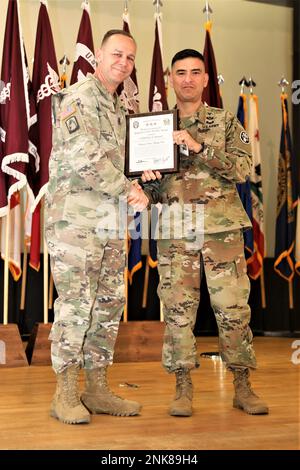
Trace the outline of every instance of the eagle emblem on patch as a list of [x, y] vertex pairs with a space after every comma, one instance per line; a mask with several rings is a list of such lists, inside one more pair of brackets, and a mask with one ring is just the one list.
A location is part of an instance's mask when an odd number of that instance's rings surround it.
[[76, 116], [71, 116], [71, 117], [65, 120], [65, 124], [69, 132], [69, 134], [72, 134], [77, 131], [80, 127], [77, 119]]
[[249, 144], [250, 140], [248, 135], [246, 131], [242, 131], [240, 134], [240, 140], [245, 144]]

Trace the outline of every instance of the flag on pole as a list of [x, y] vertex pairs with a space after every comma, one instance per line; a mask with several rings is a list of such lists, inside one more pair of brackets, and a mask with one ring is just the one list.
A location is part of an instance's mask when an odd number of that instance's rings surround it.
[[[134, 273], [142, 267], [142, 260], [141, 247], [142, 243], [141, 236], [141, 229], [140, 214], [138, 211], [134, 216], [132, 223], [134, 226], [135, 237], [130, 237], [130, 229], [129, 232], [128, 261], [128, 278], [131, 285], [132, 283]], [[129, 114], [139, 113], [139, 92], [135, 66], [130, 76], [121, 84], [119, 86], [117, 91], [124, 106]], [[123, 30], [130, 33], [130, 19], [128, 10], [123, 11]]]
[[250, 178], [251, 194], [252, 212], [253, 238], [254, 252], [248, 263], [248, 273], [251, 278], [255, 280], [261, 275], [263, 267], [263, 261], [265, 253], [264, 228], [263, 197], [262, 185], [261, 166], [260, 138], [258, 120], [258, 97], [252, 93], [249, 98], [249, 125], [248, 132], [251, 144], [252, 160], [252, 169]]
[[204, 50], [203, 53], [206, 73], [208, 73], [209, 77], [208, 85], [203, 91], [203, 101], [207, 103], [210, 106], [219, 108], [223, 108], [222, 100], [219, 87], [217, 70], [214, 52], [211, 40], [211, 29], [212, 25], [211, 21], [207, 21], [205, 25], [206, 30]]
[[90, 17], [90, 6], [88, 1], [84, 1], [81, 5], [83, 11], [78, 33], [75, 53], [75, 57], [71, 79], [70, 83], [71, 85], [83, 79], [89, 73], [94, 73], [96, 66], [96, 62], [94, 54], [94, 47], [91, 24]]
[[[24, 218], [24, 242], [26, 246], [28, 252], [30, 252], [31, 241], [32, 221], [33, 215], [30, 208], [34, 206], [34, 194], [29, 184], [27, 184], [27, 191], [26, 204]], [[24, 51], [25, 58], [25, 62], [27, 73], [27, 94], [29, 102], [28, 131], [30, 135], [30, 127], [35, 124], [37, 119], [35, 102], [33, 94], [32, 86], [32, 82], [30, 78], [27, 57]], [[39, 164], [39, 157], [36, 146], [34, 144], [30, 139], [29, 135], [29, 142], [28, 146], [29, 158], [33, 158], [37, 165]], [[28, 169], [28, 176], [30, 182], [30, 166]]]
[[[10, 199], [10, 212], [9, 219], [10, 225], [9, 248], [9, 260], [8, 258], [10, 272], [14, 280], [18, 281], [20, 277], [22, 272], [21, 265], [21, 221], [22, 217], [21, 213], [20, 196], [20, 192], [15, 192]], [[6, 233], [7, 219], [5, 215], [1, 220], [1, 256], [4, 261], [5, 258]]]
[[[237, 189], [244, 208], [248, 215], [249, 219], [253, 222], [252, 206], [251, 195], [251, 189], [250, 180], [249, 178], [243, 183], [237, 183]], [[253, 228], [244, 231], [244, 240], [245, 254], [247, 265], [252, 264], [254, 257], [254, 251]], [[239, 101], [238, 105], [237, 116], [240, 122], [247, 131], [247, 99], [245, 94], [241, 93], [239, 97]]]
[[[123, 104], [129, 113], [131, 114], [140, 112], [139, 107], [139, 92], [137, 79], [135, 66], [130, 76], [123, 83], [119, 85], [118, 89], [118, 93]], [[130, 22], [129, 13], [126, 9], [123, 14], [123, 30], [130, 33]]]
[[294, 256], [296, 221], [297, 188], [296, 177], [296, 163], [295, 156], [293, 152], [289, 124], [288, 115], [287, 94], [281, 94], [282, 122], [278, 170], [277, 214], [276, 229], [275, 258], [274, 269], [280, 276], [289, 281], [293, 278], [294, 274], [295, 261]]
[[168, 110], [168, 106], [166, 92], [164, 76], [162, 53], [162, 13], [155, 13], [155, 38], [153, 52], [151, 72], [150, 83], [149, 98], [148, 103], [149, 111], [152, 112], [166, 110]]
[[30, 162], [28, 179], [35, 198], [33, 210], [30, 256], [30, 266], [37, 270], [39, 269], [40, 257], [40, 202], [45, 193], [49, 175], [48, 168], [48, 164], [52, 146], [52, 128], [51, 105], [51, 96], [60, 90], [60, 82], [51, 27], [46, 5], [47, 1], [41, 1], [38, 20], [35, 47], [33, 72], [32, 81], [32, 91], [36, 109], [36, 117], [33, 124], [30, 129], [30, 139], [36, 149], [35, 155], [30, 154]]
[[[0, 216], [5, 216], [10, 211], [9, 268], [16, 281], [21, 275], [21, 218], [20, 195], [19, 191], [27, 184], [26, 176], [28, 160], [28, 124], [29, 106], [27, 92], [26, 66], [25, 65], [23, 40], [19, 21], [18, 0], [9, 0], [6, 21], [3, 49], [0, 96], [0, 156], [1, 160], [0, 183]], [[1, 253], [4, 258], [6, 220], [2, 217], [1, 232]]]
[[[154, 16], [155, 20], [155, 39], [154, 43], [152, 63], [149, 96], [148, 104], [150, 112], [160, 111], [169, 109], [168, 106], [166, 88], [164, 75], [162, 47], [162, 14], [156, 12]], [[149, 248], [149, 253], [147, 261], [152, 268], [156, 267], [158, 263], [157, 260], [157, 245], [156, 240], [150, 237]], [[156, 231], [151, 229], [150, 232], [153, 233]]]
[[295, 270], [299, 276], [300, 274], [300, 195], [298, 198], [297, 211], [297, 215], [296, 234], [295, 255], [295, 262], [296, 260], [295, 266]]

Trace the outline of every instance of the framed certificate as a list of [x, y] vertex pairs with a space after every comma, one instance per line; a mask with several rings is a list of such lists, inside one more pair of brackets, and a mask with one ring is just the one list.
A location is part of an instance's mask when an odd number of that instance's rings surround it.
[[163, 173], [171, 173], [179, 171], [179, 157], [178, 146], [173, 143], [173, 131], [178, 129], [178, 118], [177, 109], [172, 110], [140, 114], [130, 114], [126, 116], [126, 132], [125, 172], [126, 176], [139, 176], [146, 170], [157, 170]]

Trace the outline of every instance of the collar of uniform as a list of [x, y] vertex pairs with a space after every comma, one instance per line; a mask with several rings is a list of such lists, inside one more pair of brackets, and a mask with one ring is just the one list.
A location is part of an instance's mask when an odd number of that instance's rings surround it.
[[117, 106], [120, 106], [119, 101], [119, 99], [117, 93], [111, 94], [105, 87], [102, 83], [94, 74], [88, 73], [87, 76], [91, 79], [92, 79], [95, 84], [99, 90], [100, 94], [103, 99], [101, 100], [102, 102], [110, 111], [115, 112]]
[[191, 116], [182, 118], [180, 118], [180, 120], [183, 124], [184, 122], [184, 127], [186, 128], [191, 126], [198, 122], [203, 124], [205, 123], [206, 115], [206, 107], [202, 102], [196, 113]]

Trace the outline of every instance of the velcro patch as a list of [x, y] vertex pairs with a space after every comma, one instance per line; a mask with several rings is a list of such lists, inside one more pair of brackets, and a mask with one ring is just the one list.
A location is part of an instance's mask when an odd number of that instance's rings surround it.
[[80, 129], [80, 125], [79, 124], [76, 116], [72, 116], [64, 120], [64, 122], [69, 132], [69, 134], [73, 134], [75, 132], [79, 129]]
[[71, 104], [72, 105], [69, 105], [61, 111], [60, 115], [60, 119], [63, 120], [67, 118], [76, 112], [76, 108], [75, 105]]
[[242, 131], [240, 134], [240, 140], [245, 144], [249, 144], [250, 142], [249, 136], [248, 135], [246, 131]]
[[[79, 108], [76, 104], [71, 104], [62, 110], [61, 116], [61, 125], [63, 134], [65, 141], [82, 134], [86, 131], [85, 126], [81, 112]], [[62, 118], [63, 114], [64, 118]]]

